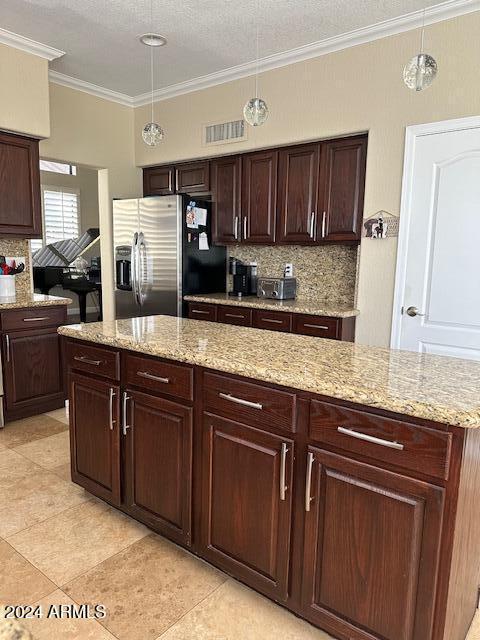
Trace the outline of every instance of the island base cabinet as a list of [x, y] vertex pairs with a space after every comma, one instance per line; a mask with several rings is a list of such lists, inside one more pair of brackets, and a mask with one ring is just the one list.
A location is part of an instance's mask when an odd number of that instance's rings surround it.
[[202, 555], [214, 564], [272, 598], [281, 601], [287, 599], [292, 499], [293, 442], [288, 439], [209, 414], [204, 414], [203, 423], [204, 432], [203, 485], [203, 530]]
[[125, 507], [132, 516], [173, 540], [187, 546], [191, 544], [192, 445], [193, 409], [185, 406], [143, 393], [127, 390], [125, 394], [126, 425], [125, 444]]
[[303, 614], [315, 624], [341, 638], [352, 640], [431, 640], [436, 589], [444, 496], [442, 488], [311, 447], [307, 454], [307, 477], [305, 499], [305, 530], [302, 599]]
[[117, 506], [121, 504], [120, 437], [120, 388], [108, 382], [77, 374], [69, 374], [71, 457], [72, 473], [72, 480], [92, 493]]

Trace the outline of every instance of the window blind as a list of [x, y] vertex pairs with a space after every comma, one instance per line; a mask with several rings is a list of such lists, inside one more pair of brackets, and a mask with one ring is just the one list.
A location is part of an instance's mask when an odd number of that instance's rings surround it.
[[44, 240], [31, 240], [32, 253], [44, 245], [63, 240], [74, 238], [79, 236], [79, 197], [78, 192], [71, 190], [63, 190], [50, 187], [42, 187], [43, 220], [44, 225], [43, 232]]

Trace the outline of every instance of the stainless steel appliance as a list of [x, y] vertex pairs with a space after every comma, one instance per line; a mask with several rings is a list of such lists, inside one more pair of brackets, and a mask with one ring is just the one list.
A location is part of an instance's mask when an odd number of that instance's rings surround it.
[[257, 283], [257, 296], [262, 298], [279, 299], [277, 300], [294, 299], [296, 296], [296, 278], [271, 278], [259, 277]]
[[[226, 248], [211, 245], [211, 226], [210, 203], [195, 201], [196, 206], [207, 209], [207, 224], [194, 230], [186, 226], [186, 207], [193, 199], [187, 196], [163, 196], [121, 200], [114, 200], [113, 205], [113, 225], [115, 268], [115, 302], [117, 319], [158, 314], [169, 315], [185, 315], [186, 307], [183, 302], [183, 295], [190, 294], [224, 292], [226, 287]], [[208, 242], [209, 250], [199, 250], [199, 235], [205, 232]]]

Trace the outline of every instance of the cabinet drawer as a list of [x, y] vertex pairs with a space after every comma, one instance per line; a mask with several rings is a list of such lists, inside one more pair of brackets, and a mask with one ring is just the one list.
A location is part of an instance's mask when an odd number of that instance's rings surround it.
[[247, 308], [239, 308], [235, 306], [220, 306], [218, 310], [217, 317], [218, 322], [242, 326], [252, 326], [252, 310]]
[[189, 401], [193, 400], [193, 368], [185, 365], [179, 365], [137, 356], [133, 355], [127, 354], [125, 358], [125, 365], [126, 383], [174, 397], [184, 399]]
[[194, 303], [188, 303], [188, 317], [194, 319], [207, 321], [211, 321], [215, 322], [217, 319], [217, 309], [216, 305], [212, 304]]
[[297, 334], [301, 334], [332, 339], [338, 338], [339, 326], [340, 322], [338, 319], [325, 317], [299, 314], [294, 314], [293, 319], [293, 332]]
[[275, 331], [290, 332], [292, 325], [292, 316], [290, 313], [261, 310], [253, 310], [253, 326], [257, 328], [266, 329]]
[[237, 421], [268, 429], [270, 427], [290, 431], [295, 431], [295, 420], [296, 398], [295, 394], [274, 389], [261, 385], [230, 378], [215, 374], [205, 373], [203, 394], [204, 400], [204, 410], [213, 413], [232, 418]]
[[393, 464], [408, 470], [444, 479], [448, 479], [451, 445], [451, 434], [355, 410], [317, 401], [311, 401], [309, 436], [311, 440], [332, 445], [385, 464]]
[[5, 331], [33, 329], [54, 326], [59, 326], [65, 323], [66, 319], [66, 305], [61, 306], [45, 307], [38, 307], [14, 310], [2, 312], [1, 316], [2, 330]]
[[67, 343], [67, 361], [69, 370], [74, 370], [93, 373], [97, 375], [115, 380], [118, 380], [120, 375], [119, 356], [119, 351], [112, 351], [95, 346], [71, 341]]

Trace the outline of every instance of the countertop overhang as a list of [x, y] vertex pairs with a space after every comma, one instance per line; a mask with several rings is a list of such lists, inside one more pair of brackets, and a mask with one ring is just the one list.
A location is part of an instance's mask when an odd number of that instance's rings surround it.
[[119, 348], [208, 368], [401, 414], [465, 428], [480, 428], [480, 362], [440, 356], [365, 346], [358, 344], [166, 316], [150, 316], [117, 321], [70, 325], [59, 327], [59, 334], [72, 338]]
[[29, 293], [27, 294], [18, 294], [15, 296], [10, 298], [4, 297], [0, 297], [0, 311], [4, 310], [13, 309], [29, 308], [71, 304], [72, 300], [68, 298], [47, 295], [34, 293]]

